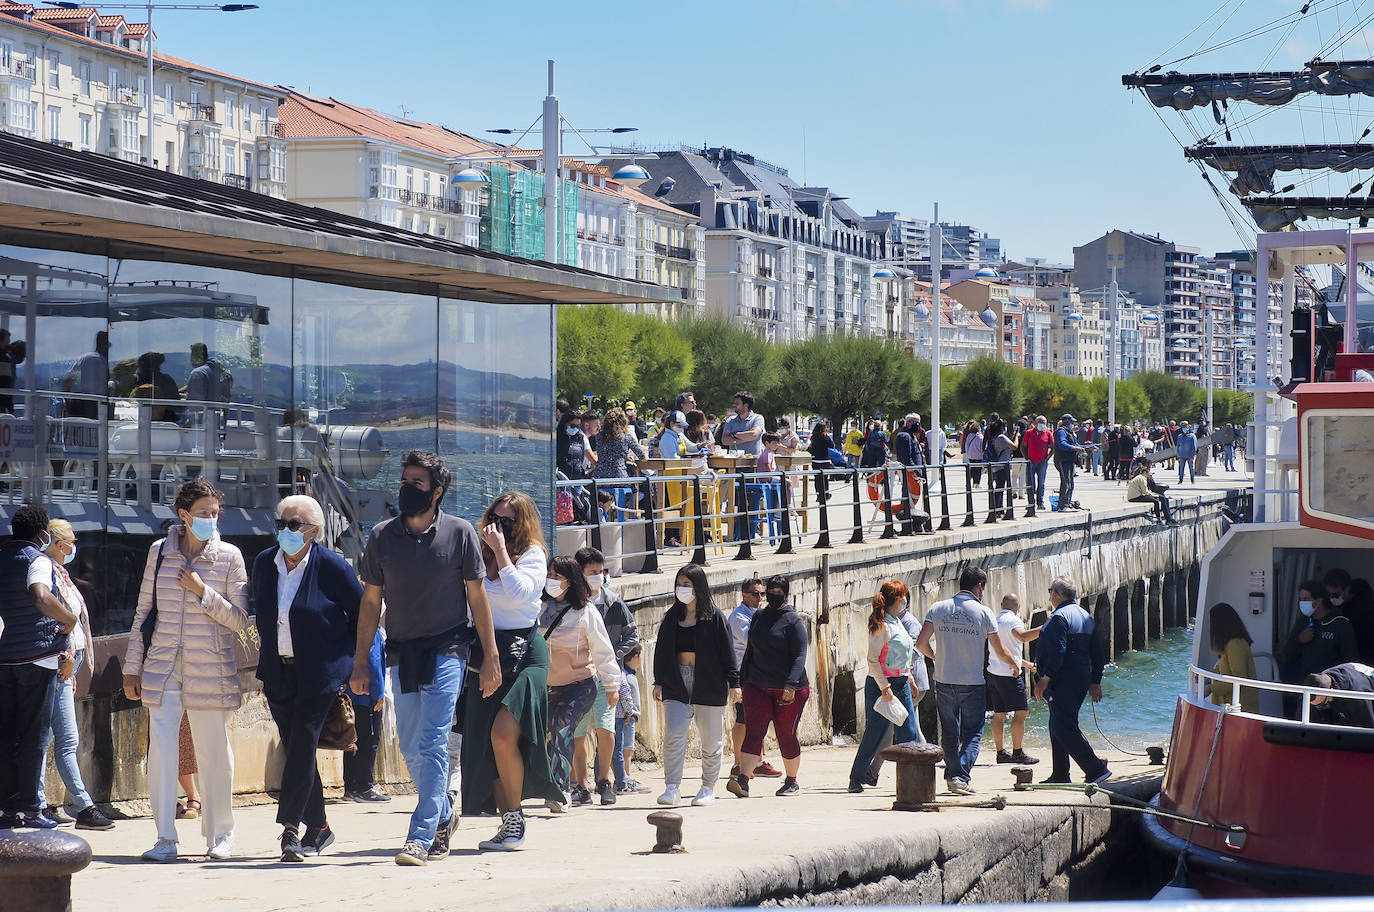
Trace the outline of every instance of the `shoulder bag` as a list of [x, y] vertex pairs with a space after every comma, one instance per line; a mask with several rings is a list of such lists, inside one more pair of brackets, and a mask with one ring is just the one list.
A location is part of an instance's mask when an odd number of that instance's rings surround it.
[[165, 555], [166, 539], [158, 551], [152, 583], [151, 598], [151, 607], [140, 628], [140, 632], [144, 647], [145, 655], [150, 647], [156, 627], [158, 616], [157, 591], [158, 587], [158, 579]]
[[325, 718], [318, 744], [318, 749], [342, 751], [348, 753], [354, 753], [357, 749], [356, 716], [353, 702], [348, 689], [348, 685], [344, 684], [339, 690]]

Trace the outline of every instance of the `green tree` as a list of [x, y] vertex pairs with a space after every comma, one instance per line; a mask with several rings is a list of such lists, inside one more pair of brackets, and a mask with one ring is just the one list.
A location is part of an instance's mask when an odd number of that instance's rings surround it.
[[633, 389], [635, 364], [627, 354], [632, 352], [635, 332], [630, 315], [613, 305], [565, 305], [557, 308], [557, 335], [558, 341], [556, 386], [560, 395], [576, 404], [588, 391], [600, 399], [621, 400]]
[[830, 338], [814, 338], [792, 344], [782, 349], [779, 360], [783, 380], [775, 399], [787, 405], [826, 417], [834, 430], [842, 427], [845, 419], [862, 414], [870, 414], [898, 402], [916, 400], [918, 363], [900, 346], [888, 340], [869, 337], [841, 335]]
[[1192, 415], [1195, 411], [1197, 388], [1188, 382], [1160, 371], [1151, 371], [1138, 374], [1133, 378], [1145, 394], [1149, 401], [1149, 418], [1154, 421], [1179, 420]]
[[[719, 414], [728, 413], [736, 391], [747, 390], [755, 396], [757, 409], [765, 415], [779, 413], [783, 406], [771, 396], [778, 383], [778, 354], [776, 349], [753, 332], [721, 317], [709, 317], [689, 321], [681, 325], [681, 332], [689, 340], [694, 361], [690, 382], [683, 387], [694, 390], [698, 404], [702, 409]], [[674, 396], [682, 390], [674, 390], [664, 401]]]
[[1220, 426], [1227, 423], [1243, 425], [1249, 422], [1253, 416], [1253, 401], [1250, 395], [1244, 392], [1229, 390], [1215, 390], [1213, 401], [1213, 417], [1215, 426]]
[[1018, 415], [1024, 398], [1021, 379], [1022, 369], [989, 356], [983, 356], [974, 360], [961, 369], [956, 384], [958, 409], [961, 416], [981, 417], [994, 411], [1010, 421]]
[[679, 327], [648, 315], [630, 315], [630, 324], [633, 334], [632, 346], [628, 353], [633, 364], [634, 378], [632, 386], [634, 397], [646, 403], [662, 403], [670, 401], [689, 384], [693, 374], [695, 359], [691, 342]]

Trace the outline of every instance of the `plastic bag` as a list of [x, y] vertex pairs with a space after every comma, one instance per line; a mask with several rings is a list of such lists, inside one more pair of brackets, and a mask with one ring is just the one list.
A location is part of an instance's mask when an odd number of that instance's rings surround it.
[[895, 726], [902, 726], [908, 718], [908, 711], [904, 703], [896, 698], [884, 700], [881, 696], [875, 701], [874, 710]]

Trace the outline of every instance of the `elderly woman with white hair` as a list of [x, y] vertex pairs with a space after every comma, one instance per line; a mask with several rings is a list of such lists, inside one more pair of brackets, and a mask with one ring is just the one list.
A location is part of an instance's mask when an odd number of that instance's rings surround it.
[[260, 552], [254, 563], [250, 595], [261, 643], [257, 673], [285, 751], [276, 822], [282, 824], [281, 861], [300, 862], [308, 855], [318, 855], [336, 839], [329, 825], [315, 756], [322, 728], [330, 707], [351, 673], [362, 587], [355, 572], [340, 555], [319, 543], [325, 518], [318, 502], [310, 496], [294, 495], [284, 498], [277, 507], [277, 546]]

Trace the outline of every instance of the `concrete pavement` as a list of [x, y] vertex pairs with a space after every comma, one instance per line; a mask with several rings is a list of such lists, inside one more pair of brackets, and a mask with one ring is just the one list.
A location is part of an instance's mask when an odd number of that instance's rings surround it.
[[[755, 796], [743, 801], [723, 792], [713, 807], [682, 807], [687, 855], [650, 855], [655, 830], [645, 820], [662, 785], [657, 769], [640, 770], [654, 793], [622, 797], [615, 807], [582, 807], [557, 817], [528, 802], [528, 838], [523, 852], [478, 852], [475, 845], [496, 831], [496, 818], [464, 818], [454, 834], [451, 858], [419, 869], [396, 866], [391, 858], [401, 845], [414, 797], [399, 794], [385, 805], [331, 803], [328, 814], [339, 838], [325, 856], [299, 864], [280, 864], [274, 803], [238, 808], [235, 858], [220, 863], [191, 855], [174, 864], [144, 863], [137, 856], [155, 841], [150, 818], [122, 820], [112, 832], [81, 833], [94, 847], [95, 862], [73, 878], [74, 909], [135, 908], [142, 912], [187, 912], [198, 909], [251, 910], [475, 907], [485, 910], [672, 908], [757, 902], [766, 895], [784, 891], [814, 892], [843, 875], [863, 883], [865, 864], [874, 863], [873, 880], [882, 879], [889, 854], [952, 855], [1007, 827], [1040, 828], [1046, 838], [1063, 828], [1066, 811], [1053, 805], [1089, 803], [1080, 792], [1012, 793], [1010, 767], [993, 765], [987, 750], [973, 778], [981, 799], [1002, 792], [1016, 805], [1045, 805], [1041, 808], [953, 809], [937, 814], [892, 812], [894, 772], [886, 765], [880, 787], [855, 796], [845, 792], [853, 747], [807, 749], [801, 771], [802, 794], [785, 800], [772, 794], [778, 780], [755, 779]], [[1157, 787], [1159, 768], [1123, 755], [1107, 755], [1122, 785], [1143, 794]], [[944, 901], [964, 895], [961, 876], [947, 870], [939, 887], [911, 900]], [[180, 821], [183, 852], [204, 851], [197, 821]], [[1046, 775], [1047, 759], [1036, 768], [1037, 779]], [[941, 802], [962, 800], [942, 793]]]

